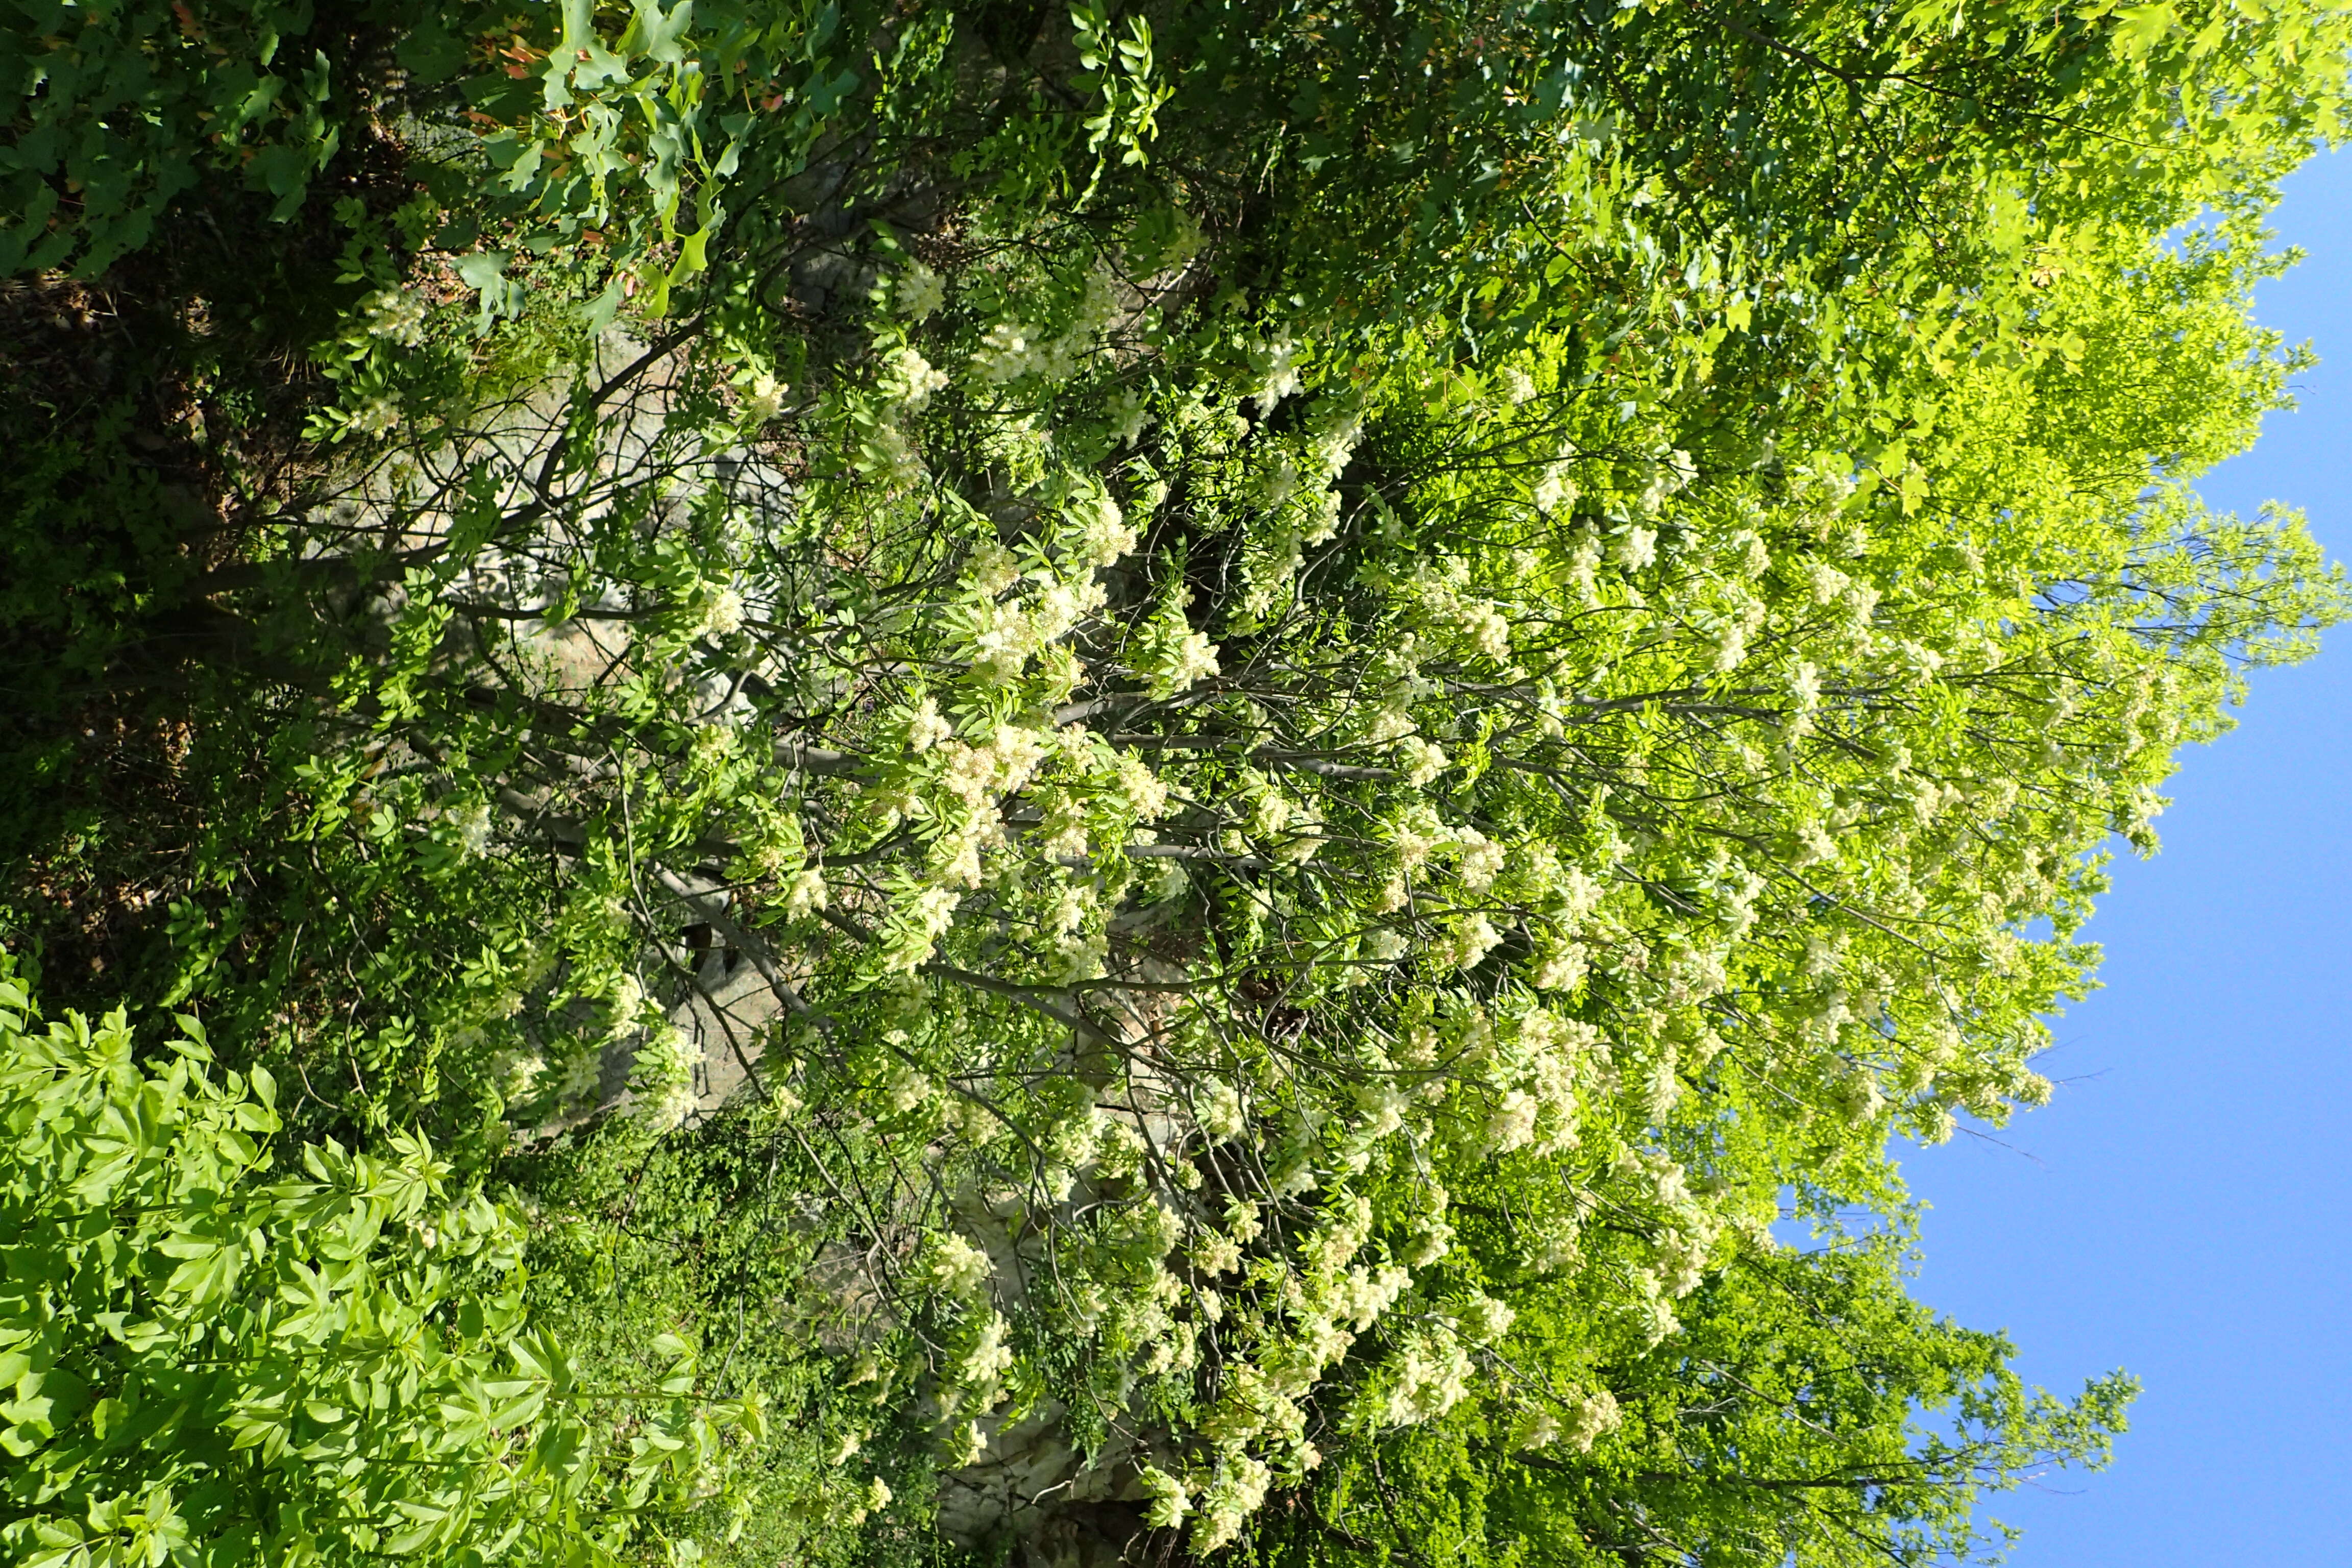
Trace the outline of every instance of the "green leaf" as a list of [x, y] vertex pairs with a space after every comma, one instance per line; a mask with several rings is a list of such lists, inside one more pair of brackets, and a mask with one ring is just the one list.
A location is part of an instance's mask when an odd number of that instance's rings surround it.
[[2121, 7], [2115, 11], [2116, 27], [2111, 37], [2112, 47], [2126, 60], [2141, 60], [2177, 26], [2177, 15], [2171, 0], [2158, 0], [2154, 3]]
[[446, 26], [438, 16], [428, 14], [407, 30], [394, 53], [400, 65], [420, 82], [437, 83], [454, 79], [467, 61], [466, 41]]

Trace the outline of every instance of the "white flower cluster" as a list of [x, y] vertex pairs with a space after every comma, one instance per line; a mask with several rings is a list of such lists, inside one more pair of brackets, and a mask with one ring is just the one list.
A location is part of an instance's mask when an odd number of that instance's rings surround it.
[[1517, 1313], [1507, 1304], [1482, 1293], [1476, 1293], [1454, 1310], [1452, 1314], [1456, 1331], [1467, 1343], [1477, 1346], [1491, 1346], [1502, 1339], [1516, 1320]]
[[919, 754], [953, 737], [954, 728], [943, 715], [934, 697], [926, 692], [907, 711], [903, 721], [906, 745], [910, 754]]
[[894, 421], [878, 422], [870, 432], [862, 451], [861, 469], [877, 477], [894, 493], [906, 491], [921, 484], [929, 473], [906, 431]]
[[799, 921], [814, 912], [825, 910], [829, 904], [829, 891], [821, 869], [811, 866], [793, 873], [786, 884], [783, 899], [783, 910], [787, 921]]
[[1559, 457], [1545, 467], [1534, 489], [1532, 498], [1538, 512], [1547, 515], [1572, 509], [1582, 492], [1571, 475], [1572, 454], [1564, 448]]
[[907, 897], [895, 900], [883, 933], [885, 967], [896, 973], [911, 973], [929, 960], [952, 922], [961, 898], [954, 889], [936, 885], [914, 888]]
[[1023, 321], [1008, 319], [996, 321], [983, 333], [980, 349], [971, 356], [974, 368], [985, 381], [1003, 386], [1034, 376], [1051, 384], [1068, 380], [1095, 346], [1096, 339], [1117, 318], [1119, 301], [1116, 284], [1108, 273], [1098, 267], [1089, 273], [1074, 312], [1060, 332], [1049, 334], [1046, 330]]
[[1589, 968], [1589, 957], [1583, 945], [1571, 942], [1555, 942], [1539, 950], [1534, 965], [1528, 973], [1528, 983], [1538, 991], [1571, 991], [1584, 980]]
[[1209, 1485], [1201, 1493], [1197, 1505], [1199, 1512], [1192, 1531], [1192, 1547], [1196, 1553], [1207, 1553], [1230, 1543], [1238, 1534], [1242, 1523], [1262, 1505], [1273, 1478], [1267, 1466], [1241, 1450], [1222, 1453]]
[[[1149, 1500], [1145, 1522], [1154, 1528], [1173, 1528], [1180, 1524], [1191, 1509], [1192, 1500], [1182, 1480], [1155, 1466], [1147, 1464], [1139, 1469], [1138, 1481]], [[1235, 1533], [1238, 1530], [1238, 1519], [1235, 1522]]]
[[747, 430], [756, 431], [775, 418], [782, 409], [784, 397], [790, 388], [771, 374], [763, 371], [752, 375], [743, 394], [740, 410], [740, 421]]
[[399, 403], [390, 394], [377, 394], [362, 398], [347, 415], [350, 429], [363, 436], [379, 436], [388, 434], [401, 425], [404, 416]]
[[1134, 388], [1123, 389], [1113, 401], [1110, 409], [1110, 426], [1122, 447], [1133, 446], [1143, 435], [1152, 422], [1146, 399]]
[[985, 576], [974, 581], [975, 596], [966, 609], [971, 650], [977, 671], [996, 683], [1008, 684], [1022, 678], [1034, 661], [1103, 607], [1105, 588], [1089, 575], [1084, 582], [1051, 578], [1031, 594], [1001, 599], [989, 593]]
[[919, 324], [941, 309], [945, 301], [944, 281], [934, 269], [920, 262], [914, 262], [895, 282], [892, 292], [893, 302], [899, 313]]
[[1688, 452], [1673, 449], [1640, 467], [1636, 472], [1643, 482], [1635, 499], [1635, 507], [1644, 515], [1654, 515], [1661, 510], [1665, 500], [1684, 489], [1697, 474]]
[[1221, 1233], [1204, 1232], [1191, 1248], [1191, 1258], [1194, 1267], [1203, 1275], [1213, 1278], [1230, 1274], [1241, 1266], [1242, 1253], [1239, 1244]]
[[1357, 405], [1346, 400], [1328, 399], [1318, 407], [1308, 439], [1308, 450], [1326, 481], [1337, 479], [1346, 469], [1362, 433], [1362, 412]]
[[931, 395], [950, 384], [947, 375], [931, 365], [919, 352], [910, 345], [901, 344], [893, 349], [885, 359], [883, 383], [904, 415], [919, 414], [927, 406]]
[[1005, 321], [992, 324], [982, 336], [980, 348], [971, 355], [974, 367], [987, 382], [1002, 384], [1046, 371], [1054, 363], [1047, 346], [1035, 341], [1034, 329], [1023, 322]]
[[1119, 506], [1098, 485], [1087, 488], [1068, 507], [1069, 515], [1077, 527], [1073, 554], [1083, 563], [1096, 567], [1108, 567], [1133, 551], [1139, 536], [1137, 529], [1127, 522]]
[[1456, 560], [1440, 565], [1422, 564], [1406, 583], [1406, 593], [1425, 625], [1450, 629], [1480, 657], [1499, 663], [1509, 660], [1512, 651], [1512, 635], [1509, 622], [1499, 605], [1471, 592], [1465, 568]]
[[1364, 738], [1369, 744], [1387, 744], [1416, 731], [1416, 724], [1411, 704], [1437, 693], [1439, 687], [1423, 677], [1414, 661], [1419, 650], [1418, 637], [1406, 632], [1381, 660], [1379, 683], [1373, 688], [1379, 700]]
[[1628, 527], [1612, 542], [1607, 553], [1611, 561], [1629, 571], [1638, 570], [1653, 564], [1656, 558], [1657, 533], [1654, 530], [1637, 525]]
[[1811, 661], [1800, 660], [1791, 667], [1789, 680], [1790, 698], [1797, 713], [1809, 714], [1818, 709], [1822, 693], [1821, 672]]
[[1507, 858], [1506, 846], [1488, 838], [1473, 826], [1456, 829], [1454, 837], [1460, 853], [1457, 875], [1464, 889], [1474, 896], [1489, 891], [1504, 867]]
[[1298, 345], [1286, 334], [1260, 347], [1252, 357], [1257, 377], [1251, 395], [1257, 406], [1260, 418], [1265, 418], [1283, 399], [1298, 392], [1302, 384], [1297, 363]]
[[1731, 605], [1721, 613], [1708, 643], [1708, 672], [1719, 676], [1730, 673], [1747, 659], [1750, 641], [1763, 629], [1769, 616], [1764, 601], [1750, 593], [1739, 592], [1730, 595]]
[[722, 586], [704, 598], [700, 609], [698, 629], [701, 635], [715, 637], [726, 637], [740, 630], [743, 625], [745, 606], [740, 594], [731, 586]]
[[678, 1126], [693, 1110], [693, 1075], [700, 1056], [688, 1035], [672, 1024], [663, 1023], [649, 1030], [636, 1050], [632, 1080], [641, 1118], [651, 1127], [665, 1131]]
[[1009, 1341], [1010, 1324], [1002, 1313], [992, 1310], [980, 1316], [962, 1352], [950, 1371], [949, 1386], [940, 1395], [943, 1412], [950, 1417], [965, 1410], [989, 1411], [1003, 1401], [1003, 1381], [1013, 1369], [1016, 1359]]
[[932, 1282], [946, 1294], [961, 1299], [974, 1298], [992, 1275], [993, 1267], [986, 1252], [965, 1237], [953, 1232], [935, 1238], [928, 1268]]
[[1514, 1054], [1523, 1089], [1533, 1103], [1534, 1114], [1527, 1140], [1543, 1154], [1555, 1154], [1575, 1147], [1579, 1141], [1579, 1083], [1588, 1073], [1600, 1049], [1600, 1037], [1593, 1026], [1579, 1020], [1565, 1019], [1544, 1008], [1534, 1008], [1519, 1018], [1515, 1034]]
[[1423, 786], [1433, 782], [1451, 765], [1445, 752], [1435, 743], [1417, 735], [1407, 735], [1397, 742], [1395, 751], [1406, 783], [1416, 787]]
[[370, 335], [400, 347], [415, 347], [423, 344], [428, 307], [423, 297], [412, 289], [386, 289], [370, 297], [364, 308], [364, 326]]
[[1239, 1091], [1230, 1084], [1213, 1082], [1197, 1092], [1194, 1098], [1195, 1115], [1202, 1133], [1212, 1141], [1222, 1142], [1239, 1136], [1247, 1126], [1244, 1102]]
[[1435, 1418], [1448, 1412], [1468, 1394], [1475, 1369], [1469, 1352], [1457, 1334], [1442, 1330], [1426, 1327], [1412, 1332], [1391, 1368], [1391, 1380], [1379, 1405], [1379, 1419], [1388, 1426], [1407, 1426]]
[[1613, 1394], [1606, 1389], [1598, 1389], [1579, 1395], [1565, 1403], [1565, 1421], [1560, 1424], [1558, 1434], [1579, 1452], [1589, 1452], [1598, 1439], [1622, 1424], [1622, 1411]]
[[1427, 951], [1432, 961], [1445, 972], [1465, 972], [1476, 968], [1503, 940], [1503, 934], [1482, 911], [1454, 916], [1443, 934], [1431, 943]]
[[1204, 633], [1192, 629], [1184, 619], [1178, 599], [1171, 595], [1160, 613], [1149, 621], [1137, 640], [1135, 657], [1136, 670], [1144, 678], [1150, 696], [1163, 700], [1179, 694], [1220, 673], [1219, 648]]
[[482, 801], [473, 801], [462, 805], [449, 816], [459, 846], [468, 856], [478, 856], [487, 852], [491, 841], [493, 820], [488, 803]]

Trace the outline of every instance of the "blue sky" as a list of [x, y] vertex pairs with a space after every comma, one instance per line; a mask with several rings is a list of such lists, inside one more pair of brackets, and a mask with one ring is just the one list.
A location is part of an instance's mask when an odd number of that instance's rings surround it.
[[[1998, 1144], [1965, 1137], [1903, 1161], [1915, 1194], [1928, 1202], [1918, 1294], [1964, 1324], [2011, 1331], [2026, 1379], [2071, 1394], [2086, 1376], [2121, 1364], [2146, 1384], [2111, 1470], [2087, 1477], [2060, 1472], [1988, 1510], [2026, 1530], [2013, 1568], [2215, 1568], [2233, 1564], [2352, 1565], [2352, 632], [2345, 626], [2305, 666], [2258, 674], [2235, 732], [2184, 755], [2155, 860], [2123, 862], [2085, 936], [2105, 944], [2104, 988], [2053, 1024], [2057, 1046], [2036, 1064], [2062, 1085], [2050, 1108], [2015, 1121]], [[2289, 181], [2273, 227], [2309, 258], [2257, 297], [2263, 323], [2314, 344], [2325, 363], [2298, 382], [2299, 409], [2270, 416], [2259, 446], [2200, 483], [2210, 502], [2249, 514], [2269, 498], [2301, 506], [2331, 555], [2352, 556], [2352, 153], [2317, 160]]]

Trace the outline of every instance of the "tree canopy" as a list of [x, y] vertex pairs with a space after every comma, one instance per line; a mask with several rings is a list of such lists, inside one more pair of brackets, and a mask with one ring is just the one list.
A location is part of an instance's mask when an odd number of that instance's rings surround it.
[[120, 0], [20, 6], [8, 21], [0, 397], [15, 432], [0, 518], [0, 931], [20, 975], [0, 992], [7, 1452], [0, 1544], [28, 1565], [437, 1556], [471, 1562], [1925, 1564], [1999, 1554], [1985, 1500], [2052, 1465], [2104, 1463], [2133, 1389], [2118, 1373], [2064, 1400], [2020, 1384], [2007, 1346], [1910, 1300], [1916, 1225], [1895, 1152], [2045, 1102], [2045, 1017], [2095, 983], [2083, 926], [2116, 836], [2147, 854], [2178, 746], [2222, 733], [2249, 669], [2305, 656], [2348, 595], [2293, 512], [2216, 516], [2195, 494], [2308, 361], [2252, 320], [2276, 179], [2339, 132], [2352, 16], [2312, 0], [2185, 0], [2055, 10], [1832, 3], [887, 5], [726, 0], [536, 5]]

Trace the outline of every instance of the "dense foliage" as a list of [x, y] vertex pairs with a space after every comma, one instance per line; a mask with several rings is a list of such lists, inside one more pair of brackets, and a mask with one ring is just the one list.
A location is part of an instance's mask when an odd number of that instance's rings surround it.
[[[525, 1226], [478, 1193], [453, 1202], [449, 1170], [416, 1135], [386, 1139], [387, 1159], [311, 1143], [298, 1157], [306, 1179], [263, 1184], [267, 1136], [280, 1129], [267, 1070], [212, 1079], [202, 1026], [184, 1017], [168, 1071], [143, 1074], [119, 1012], [95, 1028], [77, 1015], [36, 1033], [21, 985], [0, 979], [0, 1107], [5, 1107], [7, 1279], [0, 1360], [13, 1391], [0, 1447], [10, 1455], [5, 1542], [13, 1561], [349, 1563], [395, 1555], [611, 1562], [642, 1514], [692, 1506], [716, 1466], [721, 1426], [693, 1400], [693, 1351], [672, 1335], [658, 1345], [672, 1359], [660, 1391], [629, 1399], [625, 1429], [606, 1415], [617, 1391], [582, 1388], [570, 1354], [546, 1327], [530, 1327], [518, 1276]], [[723, 1413], [756, 1431], [756, 1404]]]
[[2301, 361], [2249, 316], [2274, 181], [2338, 130], [2352, 19], [2311, 0], [2190, 0], [2036, 13], [1944, 4], [873, 5], [753, 0], [542, 5], [121, 3], [21, 6], [7, 28], [5, 376], [0, 931], [31, 984], [6, 990], [8, 1483], [0, 1530], [15, 1562], [937, 1560], [1922, 1564], [1998, 1551], [1981, 1500], [2052, 1464], [2103, 1462], [2131, 1392], [2119, 1373], [2065, 1401], [2019, 1385], [2004, 1342], [1942, 1321], [1906, 1294], [1913, 1219], [1889, 1151], [2044, 1101], [2042, 1016], [2091, 983], [2084, 921], [2111, 835], [2147, 851], [2176, 747], [2221, 732], [2248, 668], [2304, 655], [2347, 595], [2293, 515], [2213, 516], [2189, 485], [2250, 438]]

